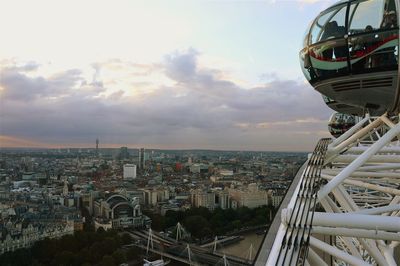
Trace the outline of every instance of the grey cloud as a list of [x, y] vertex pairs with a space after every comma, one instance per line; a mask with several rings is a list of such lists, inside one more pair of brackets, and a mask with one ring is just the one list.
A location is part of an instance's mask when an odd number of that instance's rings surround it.
[[[193, 62], [196, 62], [197, 52], [190, 50], [183, 54], [175, 54], [168, 58], [168, 64], [166, 64], [166, 72], [175, 74], [168, 76], [180, 83], [179, 86], [189, 91], [189, 94], [200, 100], [206, 98], [208, 104], [212, 103], [212, 107], [224, 105], [229, 108], [231, 113], [235, 113], [235, 117], [254, 122], [268, 120], [274, 121], [279, 119], [286, 120], [292, 120], [299, 116], [310, 117], [325, 118], [330, 111], [324, 105], [319, 94], [313, 91], [310, 86], [301, 82], [290, 80], [280, 80], [274, 74], [270, 75], [267, 74], [263, 75], [273, 78], [263, 86], [249, 89], [241, 88], [233, 82], [219, 79], [215, 70], [209, 69], [198, 69], [197, 66], [193, 66]], [[190, 78], [186, 78], [188, 71]], [[292, 111], [297, 109], [297, 113]]]
[[[166, 57], [162, 69], [167, 76], [177, 82], [173, 85], [161, 87], [153, 93], [148, 93], [137, 96], [128, 96], [122, 91], [118, 91], [106, 97], [98, 97], [99, 92], [106, 90], [102, 85], [100, 75], [95, 82], [85, 83], [80, 70], [70, 70], [48, 78], [27, 76], [20, 71], [5, 69], [1, 71], [2, 78], [1, 84], [6, 90], [2, 93], [1, 122], [0, 134], [13, 136], [33, 138], [46, 143], [87, 143], [99, 136], [103, 143], [166, 145], [173, 147], [187, 147], [233, 149], [251, 149], [298, 150], [311, 149], [319, 136], [314, 132], [326, 131], [326, 125], [323, 121], [328, 118], [331, 112], [324, 104], [318, 93], [305, 83], [296, 81], [274, 79], [257, 88], [242, 88], [233, 82], [219, 78], [218, 70], [200, 68], [197, 63], [198, 53], [192, 49], [182, 53], [174, 53]], [[318, 122], [295, 123], [294, 120], [313, 118]], [[46, 99], [50, 94], [55, 99]], [[26, 98], [31, 101], [26, 105]], [[287, 123], [276, 123], [282, 121]]]
[[2, 96], [3, 99], [22, 100], [31, 100], [37, 97], [42, 97], [59, 96], [65, 93], [69, 93], [70, 89], [82, 80], [81, 76], [81, 71], [76, 69], [65, 71], [65, 72], [56, 74], [48, 79], [41, 77], [32, 78], [23, 73], [23, 69], [16, 67], [18, 68], [6, 68], [1, 71], [0, 76], [0, 85], [6, 90]]
[[26, 63], [21, 66], [18, 67], [19, 70], [27, 72], [33, 71], [37, 70], [40, 66], [39, 64], [33, 61], [30, 61]]
[[198, 53], [195, 49], [190, 49], [183, 53], [176, 52], [166, 56], [165, 60], [166, 65], [165, 70], [167, 76], [179, 82], [189, 82], [193, 78], [196, 73], [197, 67], [197, 57]]

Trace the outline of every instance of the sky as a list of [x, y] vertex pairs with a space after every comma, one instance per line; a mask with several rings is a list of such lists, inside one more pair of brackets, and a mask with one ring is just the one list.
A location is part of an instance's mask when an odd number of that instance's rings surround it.
[[93, 0], [38, 0], [34, 1], [0, 0], [0, 147], [94, 147], [96, 138], [100, 139], [100, 147], [117, 147], [126, 146], [134, 148], [251, 150], [270, 151], [311, 151], [320, 137], [328, 137], [327, 122], [332, 112], [323, 102], [321, 97], [305, 80], [299, 67], [298, 56], [305, 30], [318, 13], [335, 2], [330, 0], [253, 1], [249, 0], [177, 1]]

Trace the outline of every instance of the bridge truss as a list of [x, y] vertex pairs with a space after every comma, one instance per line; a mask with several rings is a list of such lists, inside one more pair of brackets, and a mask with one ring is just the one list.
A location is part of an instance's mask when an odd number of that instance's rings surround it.
[[[399, 117], [391, 117], [385, 114], [379, 117], [366, 116], [353, 127], [337, 139], [321, 139], [309, 159], [295, 190], [286, 208], [281, 211], [281, 222], [270, 252], [267, 261], [262, 263], [268, 265], [369, 265], [394, 266], [399, 264], [400, 222], [400, 130]], [[262, 264], [257, 260], [257, 266]]]

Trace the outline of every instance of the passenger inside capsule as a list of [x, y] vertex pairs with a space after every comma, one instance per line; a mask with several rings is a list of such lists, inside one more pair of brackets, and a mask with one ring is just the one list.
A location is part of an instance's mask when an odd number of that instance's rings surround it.
[[381, 25], [381, 28], [384, 29], [393, 28], [397, 27], [397, 17], [395, 11], [391, 11], [389, 12], [385, 12]]

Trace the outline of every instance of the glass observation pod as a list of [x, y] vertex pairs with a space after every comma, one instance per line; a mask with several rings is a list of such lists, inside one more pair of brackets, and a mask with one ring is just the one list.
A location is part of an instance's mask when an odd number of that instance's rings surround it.
[[[300, 59], [303, 72], [310, 83], [317, 91], [339, 103], [355, 106], [367, 111], [374, 115], [378, 115], [388, 111], [399, 111], [398, 61], [399, 57], [399, 45], [398, 8], [400, 0], [363, 0], [353, 1], [342, 1], [322, 12], [311, 24], [305, 36], [303, 48], [300, 52]], [[348, 113], [347, 111], [339, 110], [343, 112]]]
[[334, 113], [330, 118], [328, 123], [328, 127], [329, 131], [333, 137], [337, 138], [340, 136], [356, 124], [356, 118], [355, 116], [341, 113]]

